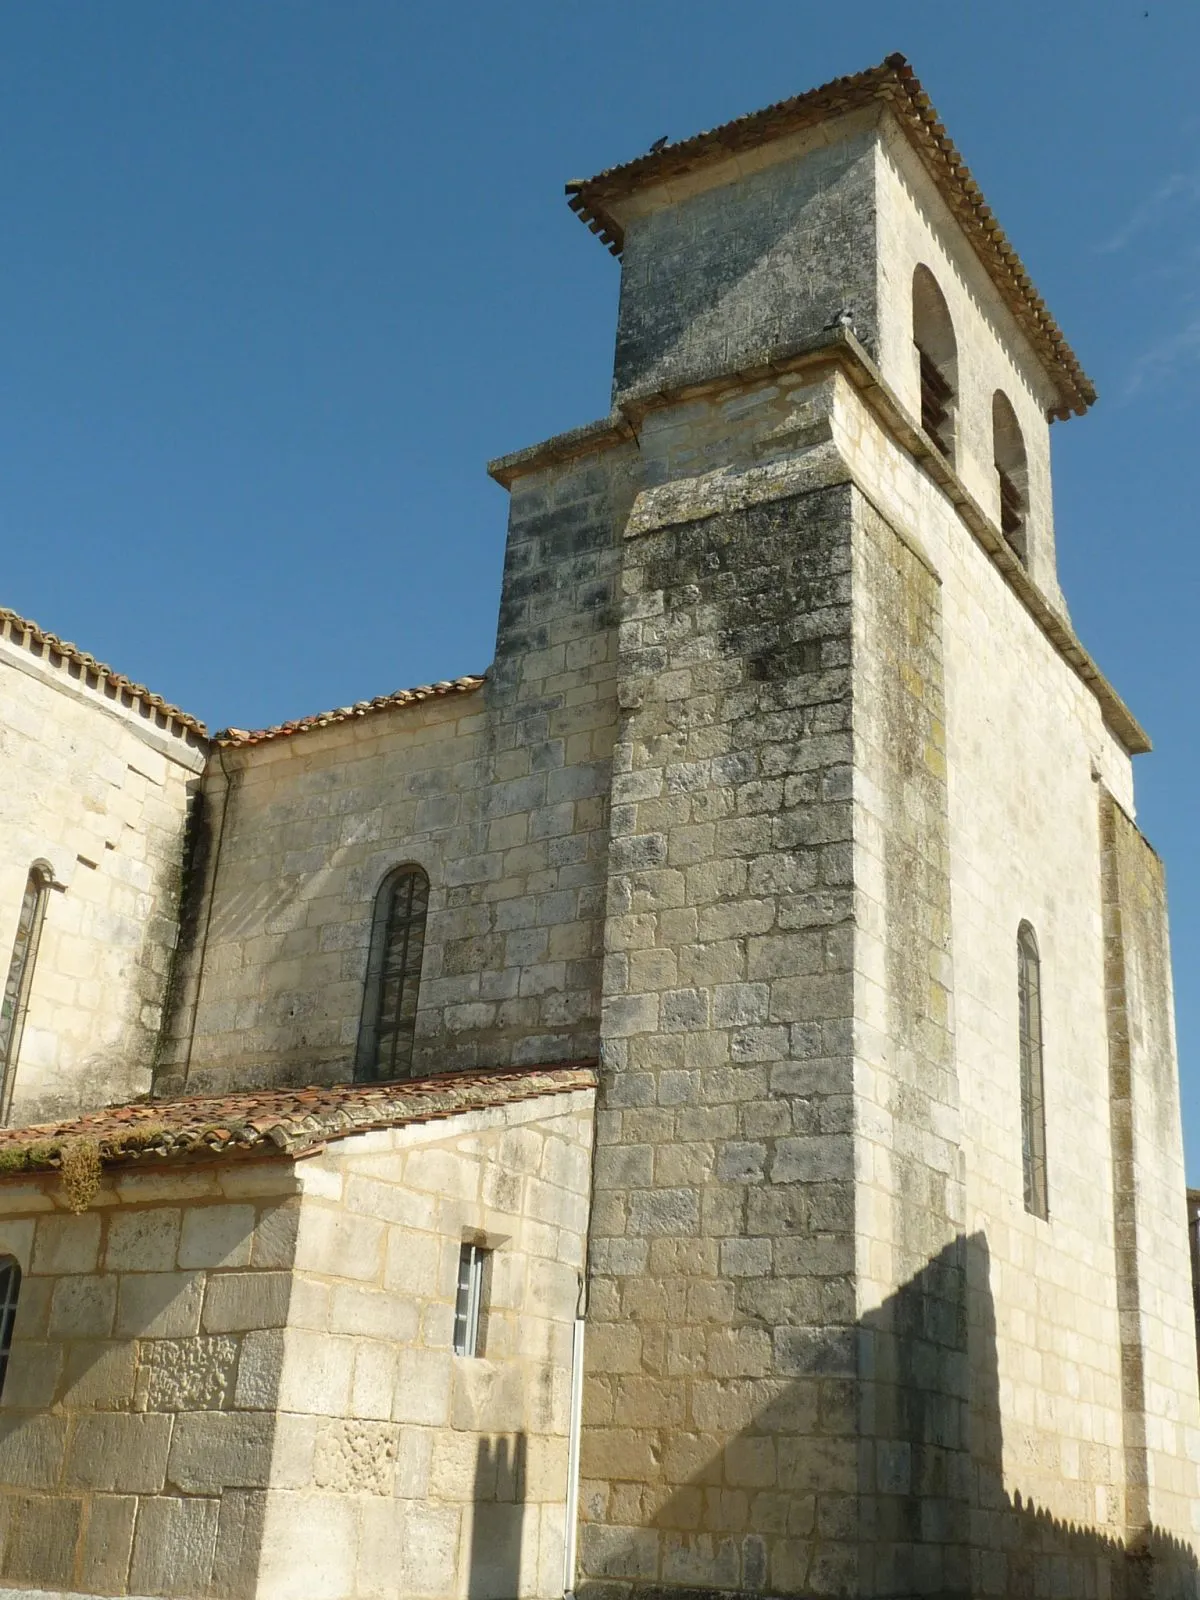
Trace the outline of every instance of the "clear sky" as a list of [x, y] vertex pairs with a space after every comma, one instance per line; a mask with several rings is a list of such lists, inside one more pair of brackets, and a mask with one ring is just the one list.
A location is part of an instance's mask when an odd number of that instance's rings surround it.
[[1200, 381], [1200, 7], [1192, 0], [1009, 0], [1008, 4], [671, 0], [425, 4], [388, 0], [42, 0], [0, 6], [0, 599], [216, 725], [256, 726], [487, 665], [491, 654], [507, 504], [484, 461], [607, 412], [618, 266], [565, 207], [562, 183], [877, 61], [895, 49], [906, 53], [1101, 394], [1094, 412], [1054, 428], [1059, 565], [1078, 632], [1157, 742], [1137, 764], [1142, 825], [1168, 862], [1191, 1181], [1200, 1181], [1200, 863], [1196, 850], [1200, 657], [1196, 523]]

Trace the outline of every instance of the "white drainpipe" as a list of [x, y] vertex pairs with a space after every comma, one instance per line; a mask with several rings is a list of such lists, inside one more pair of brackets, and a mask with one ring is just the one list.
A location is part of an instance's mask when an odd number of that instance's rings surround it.
[[576, 1317], [573, 1327], [571, 1398], [570, 1403], [564, 1549], [563, 1588], [565, 1600], [573, 1600], [576, 1569], [580, 1478], [580, 1446], [583, 1386], [585, 1321], [582, 1317]]

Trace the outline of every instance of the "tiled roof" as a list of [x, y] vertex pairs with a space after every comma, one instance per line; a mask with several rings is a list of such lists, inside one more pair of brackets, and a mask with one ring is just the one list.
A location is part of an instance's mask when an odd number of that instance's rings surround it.
[[213, 735], [214, 742], [224, 747], [250, 746], [367, 716], [373, 713], [410, 705], [450, 695], [474, 692], [484, 684], [485, 678], [480, 675], [466, 675], [458, 678], [402, 690], [296, 720], [253, 731], [229, 727]]
[[58, 1168], [63, 1146], [80, 1139], [96, 1147], [105, 1166], [159, 1159], [253, 1153], [294, 1156], [319, 1145], [364, 1132], [438, 1120], [462, 1113], [595, 1087], [597, 1079], [593, 1064], [573, 1064], [479, 1073], [454, 1073], [384, 1084], [363, 1083], [145, 1101], [107, 1108], [69, 1121], [0, 1130], [0, 1177]]
[[30, 620], [7, 608], [0, 607], [0, 636], [46, 659], [55, 667], [67, 662], [80, 668], [82, 680], [91, 688], [126, 705], [140, 704], [151, 709], [164, 723], [168, 721], [202, 738], [207, 734], [205, 724], [141, 685], [118, 673], [72, 643], [44, 630]]
[[1023, 330], [1059, 388], [1063, 403], [1053, 414], [1060, 417], [1083, 412], [1096, 399], [1094, 388], [999, 225], [905, 57], [895, 53], [873, 68], [845, 77], [605, 171], [588, 180], [574, 180], [566, 186], [569, 204], [617, 257], [623, 249], [623, 233], [612, 203], [648, 184], [667, 181], [872, 102], [888, 104]]

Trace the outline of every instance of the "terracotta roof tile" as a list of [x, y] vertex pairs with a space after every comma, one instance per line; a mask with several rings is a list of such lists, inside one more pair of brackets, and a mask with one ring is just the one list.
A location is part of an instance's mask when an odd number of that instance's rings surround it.
[[552, 1066], [478, 1073], [453, 1073], [383, 1084], [362, 1083], [144, 1101], [111, 1107], [64, 1122], [0, 1129], [0, 1178], [59, 1167], [63, 1143], [81, 1138], [97, 1146], [104, 1166], [189, 1157], [255, 1154], [295, 1156], [318, 1145], [368, 1131], [404, 1126], [596, 1086], [596, 1070], [591, 1063], [569, 1063]]
[[7, 608], [0, 607], [0, 635], [40, 656], [57, 657], [80, 667], [90, 687], [113, 698], [120, 698], [128, 702], [138, 702], [154, 711], [157, 715], [202, 738], [208, 733], [205, 724], [141, 685], [120, 674], [74, 644], [44, 630], [32, 621]]
[[214, 743], [224, 747], [250, 746], [361, 718], [371, 714], [450, 695], [471, 693], [483, 686], [486, 677], [479, 675], [466, 675], [458, 678], [401, 690], [296, 720], [253, 731], [235, 728], [224, 729], [213, 735]]
[[638, 158], [566, 186], [569, 205], [617, 257], [623, 249], [623, 233], [612, 203], [648, 184], [664, 181], [875, 101], [888, 105], [974, 247], [977, 254], [1059, 389], [1063, 404], [1052, 413], [1059, 417], [1082, 412], [1096, 399], [1094, 388], [999, 225], [904, 55], [892, 54], [877, 66], [849, 75]]

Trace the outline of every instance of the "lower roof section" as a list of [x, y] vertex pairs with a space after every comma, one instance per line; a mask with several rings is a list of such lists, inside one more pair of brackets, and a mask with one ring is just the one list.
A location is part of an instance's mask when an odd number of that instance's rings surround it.
[[477, 1073], [450, 1073], [386, 1083], [361, 1083], [143, 1101], [106, 1108], [69, 1121], [0, 1130], [0, 1180], [62, 1168], [63, 1155], [81, 1142], [91, 1145], [105, 1168], [193, 1158], [249, 1155], [298, 1156], [329, 1142], [370, 1131], [428, 1122], [534, 1099], [596, 1087], [596, 1064], [584, 1062]]

